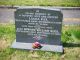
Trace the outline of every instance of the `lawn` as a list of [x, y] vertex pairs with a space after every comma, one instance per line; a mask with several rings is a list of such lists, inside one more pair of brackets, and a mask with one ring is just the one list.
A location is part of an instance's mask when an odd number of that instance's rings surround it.
[[80, 7], [80, 0], [6, 0], [8, 1], [4, 0], [0, 0], [0, 5], [8, 5], [15, 6], [13, 5], [18, 6], [58, 6], [71, 7], [69, 6], [74, 7]]
[[80, 60], [80, 25], [74, 26], [63, 26], [62, 29], [62, 37], [61, 38], [63, 43], [64, 49], [64, 54], [51, 52], [39, 51], [34, 51], [22, 50], [10, 48], [11, 45], [15, 38], [15, 28], [14, 24], [0, 24], [0, 60]]

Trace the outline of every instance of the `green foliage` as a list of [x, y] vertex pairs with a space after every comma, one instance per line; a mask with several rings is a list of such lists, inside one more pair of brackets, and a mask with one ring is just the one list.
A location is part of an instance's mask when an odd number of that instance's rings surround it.
[[80, 0], [75, 1], [77, 0], [6, 0], [8, 1], [4, 0], [0, 0], [0, 5], [13, 5], [26, 6], [63, 6], [67, 7], [68, 6], [73, 6], [71, 7], [75, 6], [73, 7], [79, 7], [80, 5]]
[[3, 37], [9, 38], [7, 37], [13, 38], [11, 37], [15, 38], [12, 36], [15, 36], [15, 28], [13, 24], [5, 24], [7, 25], [0, 24], [0, 38]]
[[[0, 60], [64, 60], [62, 59], [67, 60], [79, 60], [80, 58], [80, 53], [79, 55], [80, 51], [80, 48], [79, 47], [75, 48], [77, 47], [72, 48], [74, 47], [68, 48], [66, 49], [65, 47], [65, 54], [61, 55], [60, 53], [49, 52], [39, 51], [33, 51], [33, 52], [26, 50], [22, 50], [14, 49], [10, 48], [12, 41], [14, 41], [15, 37], [15, 26], [12, 24], [4, 24], [6, 25], [0, 24], [0, 41], [1, 40], [0, 43], [2, 41], [1, 38], [2, 39], [5, 38], [3, 39], [7, 41], [7, 44], [11, 44], [5, 48], [5, 49], [0, 50]], [[64, 26], [63, 25], [62, 34], [62, 42], [65, 43], [70, 43], [75, 42], [75, 40], [72, 36], [74, 35], [77, 39], [76, 41], [80, 41], [80, 36], [79, 38], [80, 34], [80, 26], [66, 26], [68, 27]], [[1, 46], [0, 48], [1, 49]]]
[[[66, 26], [68, 27], [64, 26], [62, 30], [62, 42], [66, 43], [70, 43], [75, 42], [74, 36], [77, 40], [75, 41], [79, 41], [80, 39], [80, 26]], [[65, 29], [65, 27], [66, 27], [66, 28]]]
[[73, 35], [77, 38], [80, 39], [80, 29], [78, 30], [72, 30]]

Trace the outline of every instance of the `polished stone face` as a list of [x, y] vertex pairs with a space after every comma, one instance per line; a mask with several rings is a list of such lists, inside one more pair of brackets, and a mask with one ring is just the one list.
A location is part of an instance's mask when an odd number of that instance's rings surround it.
[[61, 32], [62, 22], [63, 16], [61, 12], [62, 11], [52, 9], [38, 8], [19, 8], [15, 13], [15, 20], [16, 34], [16, 41], [19, 42], [31, 43], [38, 42], [42, 44], [55, 45], [60, 45], [61, 43]]

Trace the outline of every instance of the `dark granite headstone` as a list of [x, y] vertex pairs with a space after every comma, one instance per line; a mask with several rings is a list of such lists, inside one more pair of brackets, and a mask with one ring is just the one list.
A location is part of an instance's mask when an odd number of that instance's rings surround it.
[[48, 51], [63, 52], [63, 49], [61, 41], [61, 35], [62, 23], [63, 15], [60, 10], [56, 9], [49, 8], [37, 7], [29, 7], [25, 8], [18, 8], [15, 12], [15, 21], [16, 35], [16, 43], [15, 41], [12, 45], [13, 48], [28, 49], [38, 50], [40, 49], [33, 49], [32, 47], [32, 43], [36, 42], [36, 41], [40, 43], [42, 46], [42, 48], [40, 50]]

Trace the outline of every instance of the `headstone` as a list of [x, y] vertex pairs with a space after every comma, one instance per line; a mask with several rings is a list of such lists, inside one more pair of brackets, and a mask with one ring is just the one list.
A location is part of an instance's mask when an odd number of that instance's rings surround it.
[[[16, 41], [12, 44], [12, 48], [26, 49], [31, 50], [37, 50], [50, 51], [59, 52], [63, 52], [63, 47], [61, 41], [61, 33], [62, 23], [63, 15], [59, 9], [46, 8], [42, 7], [28, 7], [24, 8], [18, 8], [15, 12], [15, 20], [16, 36]], [[37, 48], [34, 49], [33, 47], [36, 47], [32, 45], [39, 45], [40, 43], [41, 47], [39, 49]]]

